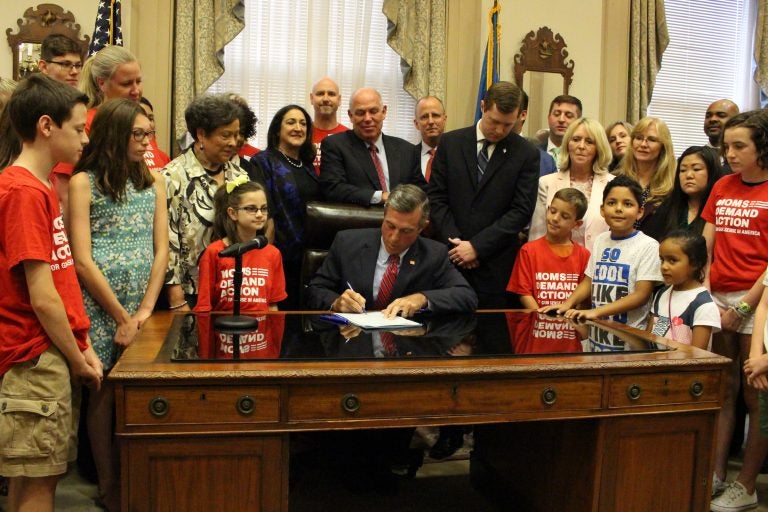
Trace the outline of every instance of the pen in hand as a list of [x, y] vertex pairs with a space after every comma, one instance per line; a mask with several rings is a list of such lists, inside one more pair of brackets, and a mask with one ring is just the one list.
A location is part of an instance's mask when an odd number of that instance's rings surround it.
[[[348, 280], [346, 283], [349, 290], [355, 293], [357, 293], [353, 288], [349, 282]], [[365, 307], [361, 307], [362, 311], [362, 313], [366, 313], [366, 311]]]

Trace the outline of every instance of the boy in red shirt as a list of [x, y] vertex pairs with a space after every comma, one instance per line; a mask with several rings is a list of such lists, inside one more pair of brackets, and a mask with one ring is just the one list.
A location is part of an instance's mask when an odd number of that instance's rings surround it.
[[527, 309], [537, 309], [544, 306], [562, 303], [569, 297], [582, 279], [590, 256], [589, 251], [582, 246], [572, 242], [571, 235], [573, 228], [580, 226], [587, 207], [587, 200], [583, 193], [573, 188], [564, 188], [555, 194], [546, 214], [547, 231], [545, 236], [525, 244], [519, 252], [506, 290], [519, 295], [522, 306]]
[[88, 323], [56, 194], [48, 178], [56, 162], [75, 164], [88, 140], [84, 132], [87, 98], [77, 90], [43, 75], [34, 75], [18, 85], [7, 106], [13, 127], [22, 141], [22, 150], [15, 162], [0, 173], [0, 291], [0, 392], [0, 473], [10, 478], [8, 501], [12, 510], [53, 511], [55, 489], [60, 475], [66, 472], [67, 463], [75, 458], [78, 413], [76, 400], [80, 393], [72, 391], [71, 381], [80, 381], [98, 390], [103, 376], [101, 364], [90, 345], [88, 337]]

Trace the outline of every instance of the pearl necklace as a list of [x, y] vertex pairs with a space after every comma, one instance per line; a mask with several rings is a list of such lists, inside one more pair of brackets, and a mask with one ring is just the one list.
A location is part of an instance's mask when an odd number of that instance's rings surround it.
[[289, 164], [294, 167], [297, 168], [302, 168], [304, 163], [300, 160], [296, 160], [290, 157], [281, 150], [278, 150]]

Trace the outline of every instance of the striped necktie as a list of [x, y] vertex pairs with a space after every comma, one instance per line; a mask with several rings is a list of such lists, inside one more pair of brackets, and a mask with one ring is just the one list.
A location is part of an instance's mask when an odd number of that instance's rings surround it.
[[383, 167], [380, 159], [378, 155], [378, 149], [376, 145], [371, 143], [369, 147], [370, 154], [376, 170], [382, 191], [384, 192], [388, 191], [386, 180], [384, 173]]
[[481, 149], [478, 155], [477, 174], [477, 178], [478, 184], [481, 180], [486, 170], [489, 160], [488, 152], [489, 140], [483, 140], [483, 144]]
[[396, 278], [398, 273], [399, 255], [395, 254], [396, 255], [390, 255], [387, 262], [388, 264], [381, 281], [375, 303], [377, 309], [381, 310], [386, 308], [390, 301]]

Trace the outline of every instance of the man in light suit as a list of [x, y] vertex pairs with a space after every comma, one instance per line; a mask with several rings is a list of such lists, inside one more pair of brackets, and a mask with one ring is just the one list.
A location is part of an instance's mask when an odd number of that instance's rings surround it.
[[449, 257], [461, 270], [478, 295], [480, 308], [502, 308], [508, 305], [505, 289], [520, 243], [519, 234], [529, 222], [535, 205], [539, 172], [539, 152], [531, 143], [513, 132], [521, 102], [521, 89], [511, 82], [497, 82], [488, 90], [481, 104], [482, 119], [475, 125], [445, 133], [432, 165], [432, 174], [428, 189], [429, 198], [432, 206], [433, 238], [450, 245]]
[[[401, 185], [395, 188], [385, 204], [385, 213], [381, 229], [361, 229], [341, 231], [337, 235], [324, 262], [310, 282], [308, 287], [309, 305], [312, 309], [330, 310], [338, 312], [361, 312], [365, 309], [383, 309], [386, 315], [411, 316], [423, 309], [437, 313], [474, 311], [477, 305], [477, 295], [448, 259], [446, 247], [442, 244], [419, 236], [429, 221], [429, 203], [423, 190], [413, 185]], [[398, 270], [386, 305], [376, 306], [390, 261], [392, 255]]]
[[412, 144], [402, 139], [385, 135], [381, 131], [388, 110], [377, 90], [370, 88], [361, 88], [354, 92], [350, 100], [348, 115], [353, 126], [352, 130], [327, 137], [321, 144], [322, 157], [320, 171], [321, 189], [326, 200], [364, 205], [382, 204], [386, 201], [390, 191], [398, 185], [411, 183], [422, 187], [426, 184], [414, 155]]

